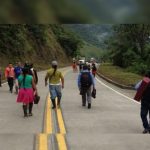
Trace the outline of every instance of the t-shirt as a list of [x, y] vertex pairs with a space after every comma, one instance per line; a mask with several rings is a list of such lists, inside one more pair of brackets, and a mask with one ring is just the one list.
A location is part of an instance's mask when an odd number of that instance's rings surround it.
[[22, 72], [22, 67], [18, 67], [20, 66], [16, 67], [15, 66], [14, 73], [15, 71], [15, 76], [17, 79]]
[[25, 84], [23, 86], [23, 77], [25, 76], [21, 75], [18, 77], [19, 84], [22, 85], [19, 87], [24, 88], [32, 88], [32, 78], [34, 78], [30, 75], [26, 75], [25, 80]]
[[46, 75], [46, 77], [48, 77], [50, 85], [51, 84], [60, 84], [60, 79], [64, 77], [63, 76], [61, 72], [57, 70], [55, 73], [56, 74], [53, 74], [54, 70], [55, 69], [52, 69], [48, 70], [48, 71]]

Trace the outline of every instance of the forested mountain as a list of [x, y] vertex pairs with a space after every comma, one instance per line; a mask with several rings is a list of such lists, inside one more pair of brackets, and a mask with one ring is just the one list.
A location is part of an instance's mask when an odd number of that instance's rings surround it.
[[23, 61], [27, 60], [37, 64], [48, 64], [52, 61], [51, 60], [55, 59], [62, 63], [67, 63], [71, 57], [73, 57], [80, 46], [82, 42], [75, 36], [60, 25], [30, 25], [26, 24], [22, 25], [23, 24], [17, 25], [18, 24], [13, 25], [7, 24], [5, 25], [0, 25], [0, 64], [6, 64], [11, 61], [15, 62], [19, 60]]
[[73, 25], [64, 25], [70, 28], [80, 36], [83, 40], [89, 44], [96, 46], [100, 48], [104, 48], [105, 46], [105, 41], [108, 37], [112, 35], [112, 25], [100, 24], [101, 25], [95, 24], [73, 24], [75, 25], [71, 24]]

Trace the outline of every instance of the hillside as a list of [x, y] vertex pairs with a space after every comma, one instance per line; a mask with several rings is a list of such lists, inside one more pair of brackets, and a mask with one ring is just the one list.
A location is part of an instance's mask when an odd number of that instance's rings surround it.
[[84, 41], [90, 44], [101, 48], [105, 48], [105, 43], [104, 43], [107, 38], [112, 34], [112, 25], [102, 24], [104, 25], [94, 24], [69, 24], [71, 25], [66, 25], [64, 26], [68, 27], [78, 34]]
[[0, 25], [0, 66], [4, 66], [10, 61], [14, 63], [19, 60], [23, 62], [27, 60], [36, 64], [40, 66], [44, 66], [48, 64], [54, 59], [58, 60], [61, 64], [65, 64], [69, 62], [71, 57], [73, 57], [74, 54], [80, 42], [76, 37], [66, 30], [60, 25], [11, 25], [7, 24], [9, 25]]

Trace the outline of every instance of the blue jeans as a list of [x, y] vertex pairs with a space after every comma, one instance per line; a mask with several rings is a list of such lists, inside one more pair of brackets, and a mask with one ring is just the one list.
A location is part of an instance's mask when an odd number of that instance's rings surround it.
[[51, 96], [51, 98], [52, 100], [56, 98], [56, 97], [60, 100], [62, 96], [61, 89], [61, 85], [49, 85], [49, 89]]

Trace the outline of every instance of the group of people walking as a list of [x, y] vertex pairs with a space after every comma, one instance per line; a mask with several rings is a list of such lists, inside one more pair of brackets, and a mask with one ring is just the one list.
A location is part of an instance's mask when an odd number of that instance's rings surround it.
[[[22, 103], [23, 103], [23, 107], [24, 117], [30, 116], [34, 115], [32, 113], [33, 103], [35, 95], [38, 95], [37, 87], [36, 86], [38, 82], [38, 78], [36, 70], [33, 68], [33, 64], [31, 64], [25, 63], [23, 67], [19, 61], [15, 67], [10, 63], [9, 64], [7, 68], [6, 66], [5, 72], [5, 76], [7, 79], [8, 84], [10, 93], [14, 92], [13, 91], [14, 82], [15, 80], [15, 85], [16, 93], [18, 94], [17, 98], [17, 102]], [[62, 90], [64, 87], [64, 78], [62, 74], [58, 69], [58, 65], [57, 61], [52, 61], [51, 65], [51, 69], [48, 70], [45, 77], [45, 86], [49, 85], [49, 90], [51, 98], [52, 104], [52, 109], [56, 109], [56, 97], [57, 99], [57, 105], [58, 109], [60, 106], [62, 95]], [[83, 64], [82, 68], [78, 74], [77, 83], [80, 95], [82, 96], [82, 105], [84, 108], [86, 105], [89, 110], [91, 108], [92, 96], [92, 91], [96, 89], [95, 86], [95, 78], [96, 68], [93, 73], [87, 64]], [[147, 118], [148, 114], [150, 114], [150, 82], [147, 87], [143, 93], [141, 100], [141, 117], [143, 124], [144, 129], [143, 133], [150, 133], [150, 123]], [[142, 82], [141, 82], [136, 85], [136, 89], [137, 89], [141, 86]], [[146, 76], [150, 81], [150, 72], [148, 72]], [[2, 73], [1, 68], [0, 70], [0, 79], [2, 75]], [[0, 81], [0, 87], [1, 85], [1, 79]], [[94, 69], [95, 65], [93, 65]]]
[[[35, 95], [37, 95], [37, 90], [36, 85], [38, 82], [38, 78], [36, 70], [33, 68], [33, 64], [30, 64], [26, 62], [24, 65], [19, 62], [18, 61], [14, 67], [12, 63], [9, 63], [7, 67], [5, 69], [4, 73], [5, 77], [7, 80], [9, 88], [10, 93], [13, 93], [14, 86], [15, 84], [15, 92], [17, 95], [17, 102], [20, 103], [20, 102], [23, 103], [23, 107], [24, 117], [31, 116], [32, 116], [32, 111], [33, 103]], [[0, 69], [0, 74], [2, 77], [2, 72]], [[29, 109], [29, 112], [26, 111]]]

